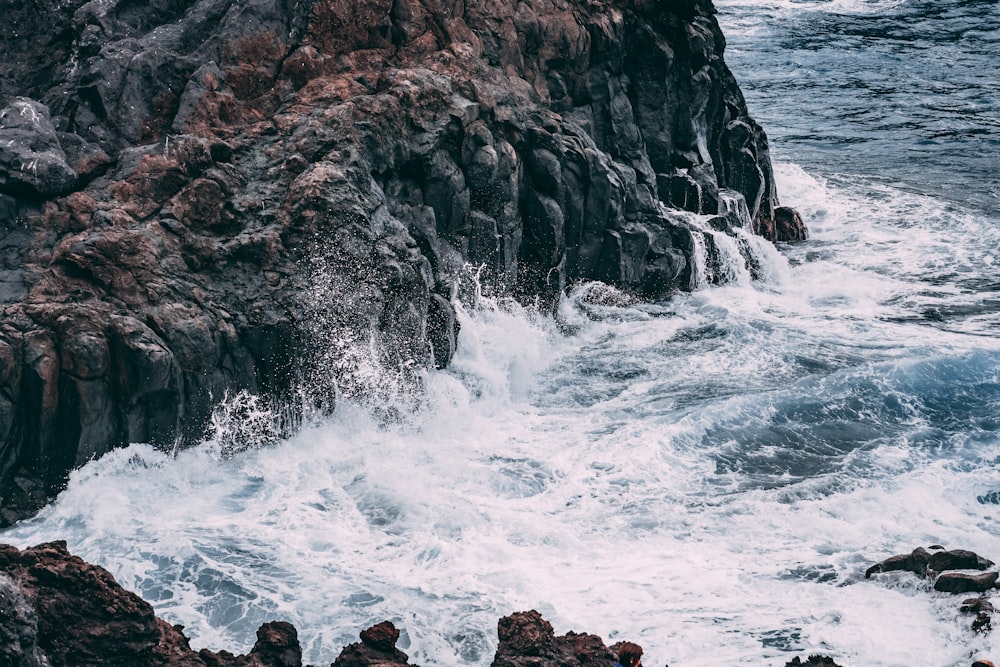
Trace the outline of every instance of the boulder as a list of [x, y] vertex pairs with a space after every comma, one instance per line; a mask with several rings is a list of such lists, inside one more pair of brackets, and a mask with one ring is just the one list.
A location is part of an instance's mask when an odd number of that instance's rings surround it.
[[929, 558], [927, 566], [930, 571], [938, 572], [966, 569], [985, 570], [993, 566], [993, 562], [973, 552], [966, 550], [950, 550], [946, 551], [937, 551]]
[[807, 239], [807, 231], [803, 220], [798, 211], [789, 207], [779, 206], [774, 209], [774, 231], [773, 240], [787, 242], [803, 241]]
[[832, 658], [826, 656], [816, 655], [810, 655], [806, 661], [802, 661], [802, 658], [796, 657], [786, 663], [785, 667], [839, 667]]
[[543, 665], [578, 665], [582, 667], [606, 667], [615, 663], [615, 655], [598, 636], [572, 632], [556, 637], [551, 625], [535, 610], [513, 614], [500, 619], [498, 626], [499, 645], [491, 667], [539, 667]]
[[23, 550], [0, 544], [0, 658], [11, 667], [56, 667], [74, 665], [140, 665], [154, 667], [302, 667], [301, 650], [294, 627], [284, 622], [265, 623], [258, 631], [256, 644], [248, 654], [235, 656], [227, 652], [193, 651], [180, 626], [172, 626], [155, 616], [151, 606], [134, 594], [121, 588], [110, 573], [69, 553], [64, 542], [51, 542]]
[[945, 550], [938, 545], [931, 547], [933, 553], [921, 547], [916, 548], [909, 554], [893, 556], [872, 566], [866, 570], [865, 577], [870, 578], [872, 574], [894, 571], [909, 571], [922, 577], [932, 573], [936, 573], [950, 570], [967, 569], [984, 570], [993, 566], [993, 562], [973, 552], [966, 550]]
[[977, 575], [973, 575], [955, 572], [947, 572], [940, 575], [935, 582], [934, 589], [941, 592], [956, 593], [985, 592], [993, 588], [1000, 576], [999, 572], [989, 572]]
[[893, 556], [872, 566], [866, 570], [865, 577], [870, 578], [872, 574], [895, 571], [908, 571], [922, 577], [926, 575], [927, 569], [931, 556], [927, 550], [921, 547], [917, 547], [909, 554], [899, 555]]
[[342, 651], [333, 664], [333, 667], [387, 667], [391, 665], [410, 665], [407, 655], [395, 647], [401, 633], [390, 621], [385, 621], [360, 632], [361, 642], [348, 645]]

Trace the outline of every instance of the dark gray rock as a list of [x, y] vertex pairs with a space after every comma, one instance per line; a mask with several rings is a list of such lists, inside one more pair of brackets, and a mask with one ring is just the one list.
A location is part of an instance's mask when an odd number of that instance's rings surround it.
[[38, 646], [38, 621], [37, 614], [13, 578], [0, 572], [0, 619], [4, 619], [0, 626], [0, 663], [20, 667], [48, 667], [48, 662]]
[[778, 210], [765, 134], [753, 120], [723, 56], [724, 42], [711, 2], [527, 0], [519, 3], [427, 3], [410, 1], [156, 0], [150, 2], [41, 0], [9, 7], [0, 31], [0, 98], [10, 101], [0, 143], [0, 302], [7, 315], [0, 332], [5, 369], [0, 375], [0, 503], [4, 522], [21, 515], [37, 489], [54, 494], [71, 468], [126, 442], [191, 443], [202, 438], [220, 398], [244, 392], [293, 413], [304, 404], [329, 409], [336, 395], [363, 399], [368, 391], [355, 359], [374, 348], [373, 364], [412, 370], [447, 364], [455, 350], [457, 323], [451, 299], [481, 292], [552, 306], [568, 284], [600, 279], [644, 299], [695, 288], [695, 230], [684, 211], [728, 215], [733, 200], [746, 202], [738, 222], [778, 239]]
[[77, 181], [77, 174], [69, 165], [50, 117], [48, 107], [41, 103], [25, 97], [17, 97], [6, 107], [0, 110], [0, 191], [15, 195], [48, 196], [63, 194], [69, 191]]
[[617, 658], [598, 636], [571, 632], [557, 637], [551, 625], [536, 611], [514, 613], [499, 620], [498, 627], [499, 644], [491, 667], [524, 667], [544, 665], [578, 665], [582, 667], [613, 665]]
[[984, 570], [993, 566], [993, 562], [973, 552], [966, 550], [945, 550], [936, 544], [932, 553], [921, 547], [916, 548], [909, 554], [893, 556], [869, 568], [865, 573], [866, 579], [875, 573], [895, 571], [909, 571], [921, 577], [948, 570], [967, 569]]
[[832, 658], [827, 656], [815, 655], [810, 655], [804, 662], [799, 656], [786, 663], [785, 667], [840, 667]]
[[937, 572], [942, 572], [948, 570], [970, 569], [979, 570], [985, 570], [993, 566], [993, 562], [973, 552], [966, 550], [944, 550], [933, 553], [928, 560], [928, 569]]
[[993, 588], [1000, 574], [996, 572], [989, 572], [977, 575], [973, 575], [955, 572], [947, 572], [938, 576], [933, 588], [939, 592], [958, 593], [985, 592]]

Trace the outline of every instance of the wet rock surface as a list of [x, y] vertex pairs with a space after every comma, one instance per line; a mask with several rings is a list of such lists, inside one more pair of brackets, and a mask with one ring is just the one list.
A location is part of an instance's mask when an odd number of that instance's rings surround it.
[[8, 6], [0, 34], [0, 308], [0, 524], [25, 516], [63, 485], [68, 471], [116, 447], [138, 441], [168, 447], [200, 440], [219, 400], [246, 391], [275, 406], [329, 406], [334, 397], [366, 390], [352, 379], [351, 346], [375, 350], [390, 369], [447, 365], [454, 348], [457, 320], [450, 299], [473, 266], [485, 290], [549, 304], [572, 281], [601, 280], [645, 298], [693, 287], [694, 233], [687, 212], [715, 215], [735, 206], [746, 210], [745, 225], [775, 241], [803, 238], [801, 219], [778, 206], [765, 134], [748, 114], [742, 94], [722, 58], [724, 43], [710, 0], [680, 2], [533, 0], [518, 2], [258, 0], [42, 1]]
[[491, 667], [528, 667], [536, 665], [561, 665], [602, 666], [615, 664], [615, 654], [595, 635], [570, 632], [562, 636], [556, 636], [552, 627], [536, 610], [516, 613], [501, 619], [498, 624], [499, 645]]
[[[285, 621], [274, 621], [261, 625], [253, 648], [245, 655], [191, 648], [181, 626], [173, 626], [155, 616], [151, 605], [119, 586], [110, 573], [69, 553], [64, 542], [52, 542], [21, 550], [9, 545], [0, 545], [0, 664], [12, 667], [83, 667], [103, 665], [142, 665], [146, 667], [302, 667], [302, 652], [295, 627]], [[609, 647], [596, 635], [572, 632], [557, 636], [551, 624], [535, 610], [506, 615], [498, 621], [498, 646], [491, 667], [554, 667], [570, 665], [610, 667], [616, 663], [615, 647]], [[406, 654], [396, 647], [401, 631], [387, 620], [360, 632], [360, 641], [345, 646], [331, 667], [369, 667], [399, 665], [414, 667]], [[811, 655], [806, 662], [795, 657], [787, 666], [838, 667], [831, 658]]]
[[[994, 563], [974, 552], [960, 549], [947, 550], [941, 545], [934, 545], [928, 548], [917, 547], [911, 553], [893, 556], [866, 569], [865, 577], [870, 579], [873, 574], [896, 571], [912, 572], [920, 577], [934, 578], [933, 589], [938, 592], [958, 594], [969, 593], [987, 593], [996, 589], [1000, 573], [993, 571], [984, 571], [994, 567]], [[976, 614], [970, 626], [975, 633], [986, 633], [991, 630], [994, 607], [989, 598], [985, 595], [964, 600], [959, 608], [962, 613]], [[961, 573], [954, 570], [966, 570]]]
[[944, 550], [943, 547], [933, 546], [930, 551], [921, 547], [915, 548], [910, 554], [906, 554], [893, 556], [870, 567], [865, 574], [866, 578], [870, 578], [873, 574], [894, 571], [909, 571], [922, 577], [931, 576], [944, 571], [965, 569], [980, 570], [985, 570], [993, 566], [993, 562], [973, 552], [966, 550]]
[[840, 667], [833, 659], [826, 656], [815, 655], [811, 655], [804, 662], [801, 658], [797, 657], [785, 664], [785, 667]]
[[0, 545], [0, 654], [2, 664], [14, 667], [41, 667], [114, 665], [246, 667], [289, 667], [302, 664], [296, 630], [290, 624], [279, 622], [264, 624], [258, 632], [258, 641], [247, 655], [235, 656], [225, 652], [193, 651], [179, 626], [171, 626], [154, 615], [152, 607], [137, 596], [121, 588], [109, 573], [70, 554], [64, 542], [52, 542], [21, 551], [11, 546]]

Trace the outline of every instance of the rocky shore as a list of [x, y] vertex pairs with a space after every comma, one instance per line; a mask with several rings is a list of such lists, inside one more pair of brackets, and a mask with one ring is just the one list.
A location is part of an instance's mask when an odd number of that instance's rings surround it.
[[[107, 571], [70, 554], [64, 542], [53, 542], [22, 550], [0, 544], [0, 663], [9, 667], [93, 667], [113, 665], [153, 667], [302, 667], [302, 653], [295, 627], [285, 622], [268, 622], [259, 628], [255, 645], [246, 655], [234, 655], [226, 651], [192, 650], [181, 626], [169, 624], [155, 616], [150, 605], [134, 594], [121, 588]], [[506, 616], [498, 621], [498, 645], [492, 667], [553, 667], [571, 665], [583, 667], [612, 667], [616, 662], [615, 645], [609, 647], [596, 635], [571, 632], [559, 637], [537, 611], [527, 611]], [[396, 644], [401, 632], [388, 620], [362, 631], [358, 642], [345, 646], [330, 667], [387, 667], [412, 664]], [[837, 667], [831, 659], [813, 655], [805, 662], [796, 657], [789, 665]]]
[[[697, 212], [707, 228], [736, 235], [739, 226], [777, 242], [805, 238], [801, 218], [778, 204], [764, 132], [751, 117], [723, 57], [725, 43], [710, 0], [358, 0], [153, 0], [41, 0], [6, 7], [0, 30], [0, 431], [0, 526], [29, 515], [62, 487], [68, 471], [118, 446], [141, 441], [172, 449], [202, 439], [219, 404], [227, 399], [237, 414], [255, 400], [277, 417], [255, 423], [247, 436], [266, 441], [293, 429], [305, 410], [329, 410], [334, 399], [371, 390], [357, 378], [358, 350], [372, 350], [385, 372], [408, 376], [415, 369], [447, 365], [456, 344], [454, 298], [462, 298], [474, 272], [481, 289], [547, 307], [574, 281], [600, 280], [647, 299], [696, 286]], [[705, 281], [717, 251], [707, 235]]]
[[[0, 545], [0, 664], [12, 667], [79, 667], [117, 665], [141, 665], [145, 667], [302, 667], [302, 652], [295, 627], [284, 621], [267, 622], [258, 629], [256, 642], [247, 654], [235, 655], [226, 651], [193, 650], [180, 625], [171, 625], [156, 617], [150, 604], [118, 585], [110, 573], [71, 554], [64, 542], [52, 542], [21, 550], [9, 545]], [[613, 667], [617, 645], [608, 646], [596, 635], [572, 632], [557, 637], [551, 625], [536, 611], [525, 611], [500, 618], [497, 628], [498, 646], [491, 667]], [[330, 667], [387, 667], [412, 664], [396, 644], [401, 632], [388, 620], [360, 632], [359, 641], [343, 648]], [[993, 567], [987, 560], [969, 551], [936, 549], [930, 559], [943, 570]], [[792, 658], [784, 667], [839, 667], [832, 657], [816, 655]], [[871, 567], [869, 573], [911, 569], [896, 566], [909, 556], [896, 556]], [[993, 588], [997, 572], [991, 572], [992, 585], [978, 589], [983, 595], [978, 611], [993, 610], [984, 594]], [[994, 667], [989, 660], [976, 660], [972, 667]], [[989, 623], [974, 631], [989, 632]]]

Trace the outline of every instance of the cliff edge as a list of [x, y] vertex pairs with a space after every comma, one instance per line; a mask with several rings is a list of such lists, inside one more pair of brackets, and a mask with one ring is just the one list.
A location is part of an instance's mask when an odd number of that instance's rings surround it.
[[276, 405], [330, 407], [335, 393], [352, 393], [352, 349], [373, 349], [391, 370], [447, 365], [455, 347], [456, 325], [452, 299], [473, 267], [484, 290], [551, 304], [573, 280], [602, 280], [649, 299], [696, 287], [695, 238], [690, 212], [715, 217], [719, 230], [743, 225], [772, 240], [797, 240], [806, 234], [796, 214], [778, 206], [764, 132], [749, 116], [741, 92], [723, 60], [724, 41], [710, 0], [150, 0], [40, 0], [8, 7], [0, 28], [0, 378], [0, 526], [27, 515], [62, 487], [69, 469], [131, 441], [174, 447], [203, 438], [213, 410], [225, 396], [258, 396]]

